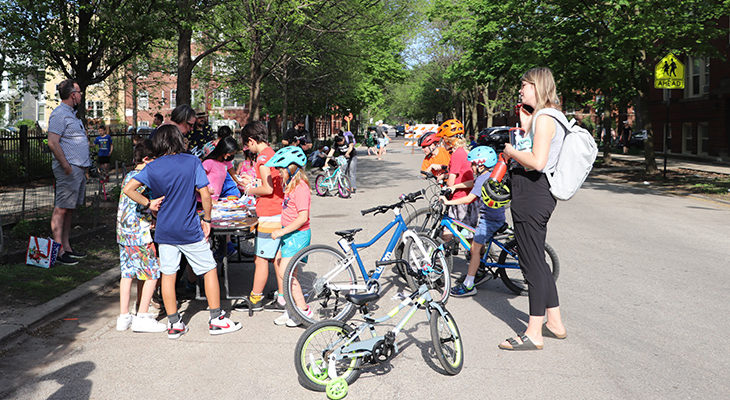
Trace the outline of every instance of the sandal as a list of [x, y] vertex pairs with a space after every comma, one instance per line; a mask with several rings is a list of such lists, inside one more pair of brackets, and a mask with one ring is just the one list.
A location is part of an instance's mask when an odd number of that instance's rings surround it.
[[557, 339], [566, 339], [567, 337], [567, 331], [561, 335], [559, 335], [554, 332], [548, 328], [546, 324], [543, 324], [542, 329], [542, 336]]
[[537, 345], [532, 342], [530, 338], [526, 335], [522, 335], [520, 338], [522, 341], [522, 343], [517, 342], [514, 338], [508, 338], [505, 340], [509, 343], [510, 347], [508, 347], [502, 344], [499, 345], [499, 348], [505, 350], [517, 351], [530, 350], [542, 350], [544, 345]]

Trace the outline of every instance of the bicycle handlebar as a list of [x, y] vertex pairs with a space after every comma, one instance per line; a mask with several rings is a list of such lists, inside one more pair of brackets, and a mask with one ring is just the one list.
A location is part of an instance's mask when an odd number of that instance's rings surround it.
[[425, 176], [425, 178], [429, 179], [433, 179], [436, 180], [437, 178], [435, 175], [430, 172], [424, 171], [420, 171], [421, 174]]
[[399, 197], [400, 201], [396, 203], [389, 205], [382, 205], [367, 209], [361, 210], [361, 214], [364, 215], [371, 213], [377, 214], [386, 212], [397, 207], [402, 207], [406, 202], [411, 203], [423, 197], [426, 190], [422, 189], [412, 193], [404, 194]]

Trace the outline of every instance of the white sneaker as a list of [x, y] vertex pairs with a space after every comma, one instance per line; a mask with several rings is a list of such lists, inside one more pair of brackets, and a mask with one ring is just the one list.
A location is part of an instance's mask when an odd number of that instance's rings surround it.
[[184, 324], [185, 323], [181, 320], [174, 324], [171, 324], [168, 319], [167, 327], [168, 337], [170, 339], [176, 339], [188, 332], [188, 327]]
[[240, 322], [232, 322], [229, 318], [225, 317], [225, 313], [226, 312], [222, 311], [220, 316], [216, 318], [209, 321], [209, 333], [212, 335], [217, 335], [234, 332], [239, 330], [243, 327]]
[[[286, 322], [286, 326], [289, 327], [296, 327], [302, 324], [300, 323], [302, 322], [298, 322], [290, 318], [288, 318]], [[310, 306], [305, 313], [306, 316], [310, 318], [313, 316], [313, 312]]]
[[128, 329], [132, 323], [132, 315], [129, 313], [125, 314], [120, 314], [118, 318], [117, 317], [116, 330], [119, 331], [124, 331]]
[[287, 311], [284, 311], [284, 313], [275, 319], [274, 322], [275, 325], [280, 326], [287, 324], [287, 320], [288, 322], [290, 319]]
[[157, 321], [154, 317], [155, 314], [147, 313], [145, 314], [139, 314], [133, 317], [131, 325], [132, 332], [149, 333], [159, 333], [168, 330], [165, 324]]

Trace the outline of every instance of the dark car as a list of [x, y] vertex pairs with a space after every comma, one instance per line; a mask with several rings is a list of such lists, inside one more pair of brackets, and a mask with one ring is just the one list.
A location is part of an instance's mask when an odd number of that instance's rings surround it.
[[629, 147], [638, 147], [643, 148], [644, 144], [648, 137], [648, 133], [646, 130], [642, 130], [637, 132], [632, 133], [632, 134], [629, 140]]
[[509, 142], [509, 129], [512, 127], [504, 126], [500, 126], [498, 127], [493, 127], [487, 128], [478, 133], [476, 143], [481, 146], [484, 145], [492, 147], [498, 154], [504, 150], [505, 144]]
[[403, 125], [399, 125], [395, 126], [396, 133], [395, 134], [396, 137], [405, 135], [405, 126]]

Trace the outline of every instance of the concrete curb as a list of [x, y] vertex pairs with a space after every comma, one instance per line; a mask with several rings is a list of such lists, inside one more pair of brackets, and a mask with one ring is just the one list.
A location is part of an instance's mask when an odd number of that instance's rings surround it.
[[118, 268], [113, 268], [82, 284], [74, 289], [59, 296], [47, 302], [32, 308], [26, 312], [17, 320], [0, 326], [0, 345], [15, 337], [43, 319], [77, 301], [87, 296], [101, 291], [106, 287], [119, 280], [119, 272]]

